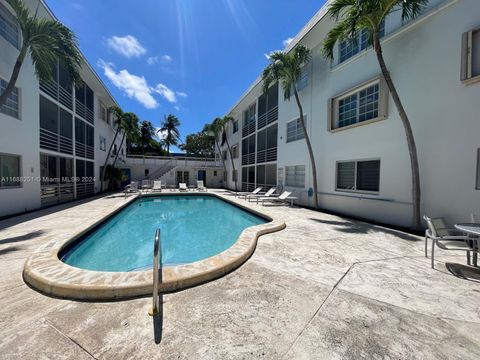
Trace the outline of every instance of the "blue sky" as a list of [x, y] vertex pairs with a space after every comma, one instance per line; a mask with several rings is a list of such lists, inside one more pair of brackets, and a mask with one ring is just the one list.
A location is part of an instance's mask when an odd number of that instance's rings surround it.
[[273, 50], [283, 49], [285, 41], [295, 35], [323, 4], [323, 0], [142, 0], [138, 1], [88, 0], [69, 1], [61, 0], [46, 0], [56, 16], [76, 33], [84, 54], [108, 87], [124, 111], [135, 112], [141, 120], [149, 120], [157, 127], [165, 114], [174, 113], [181, 121], [181, 130], [182, 141], [187, 134], [201, 130], [204, 124], [219, 116], [223, 116], [260, 73], [268, 63], [265, 54]]

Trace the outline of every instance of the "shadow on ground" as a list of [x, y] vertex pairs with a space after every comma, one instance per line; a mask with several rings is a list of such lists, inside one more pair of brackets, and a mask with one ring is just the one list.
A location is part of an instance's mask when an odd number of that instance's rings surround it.
[[46, 232], [42, 230], [37, 230], [26, 234], [12, 237], [3, 239], [0, 240], [0, 244], [3, 244], [12, 243], [30, 240], [34, 239], [44, 234]]
[[[318, 223], [335, 226], [335, 229], [341, 232], [353, 234], [367, 234], [372, 233], [372, 224], [364, 224], [360, 222], [355, 221], [343, 220], [339, 221], [333, 220], [328, 220], [313, 218], [309, 219]], [[411, 241], [422, 241], [419, 238], [400, 231], [397, 231], [393, 229], [383, 227], [377, 231], [398, 237], [404, 240]], [[378, 229], [375, 227], [373, 232]]]
[[445, 266], [450, 273], [456, 277], [470, 281], [476, 282], [480, 283], [480, 269], [469, 266], [456, 263], [446, 263]]

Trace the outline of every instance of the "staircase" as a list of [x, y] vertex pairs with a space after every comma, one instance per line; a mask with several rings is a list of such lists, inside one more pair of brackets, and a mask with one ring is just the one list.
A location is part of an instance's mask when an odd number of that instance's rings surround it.
[[175, 162], [173, 160], [169, 160], [169, 161], [156, 170], [149, 174], [146, 178], [147, 180], [159, 179], [177, 166]]

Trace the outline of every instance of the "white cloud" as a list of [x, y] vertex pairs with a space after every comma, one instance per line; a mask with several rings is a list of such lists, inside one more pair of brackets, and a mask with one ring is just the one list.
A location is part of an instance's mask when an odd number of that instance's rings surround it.
[[295, 38], [290, 38], [292, 37], [288, 38], [284, 40], [283, 41], [282, 43], [284, 47], [287, 47], [294, 39]]
[[188, 96], [185, 92], [181, 92], [177, 91], [176, 94], [176, 95], [180, 97], [187, 98]]
[[157, 56], [152, 56], [147, 58], [147, 62], [150, 66], [151, 65], [159, 63], [166, 64], [171, 62], [172, 61], [172, 57], [168, 55], [162, 55], [161, 57]]
[[139, 57], [145, 54], [147, 50], [146, 50], [134, 36], [130, 35], [127, 35], [122, 37], [114, 36], [107, 39], [107, 45], [112, 49], [122, 55], [128, 58], [135, 57]]
[[158, 102], [152, 95], [152, 90], [148, 85], [146, 79], [142, 76], [131, 74], [126, 69], [116, 72], [112, 63], [107, 63], [102, 60], [99, 60], [98, 64], [104, 71], [105, 76], [118, 88], [122, 90], [129, 98], [134, 98], [141, 103], [148, 109], [152, 109], [158, 107]]
[[161, 140], [165, 139], [167, 135], [167, 131], [165, 130], [163, 131], [162, 132], [160, 127], [157, 127], [156, 130], [156, 137], [160, 140]]
[[180, 107], [178, 106], [174, 106], [174, 109], [178, 111], [180, 110]]
[[171, 103], [173, 103], [177, 102], [177, 100], [175, 92], [173, 91], [165, 85], [160, 83], [152, 90], [159, 94]]

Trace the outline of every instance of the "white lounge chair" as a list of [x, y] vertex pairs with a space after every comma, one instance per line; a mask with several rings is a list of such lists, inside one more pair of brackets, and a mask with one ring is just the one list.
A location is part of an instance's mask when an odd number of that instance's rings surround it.
[[425, 257], [428, 257], [427, 252], [427, 247], [428, 239], [432, 239], [431, 254], [431, 267], [434, 268], [434, 251], [436, 246], [444, 250], [462, 250], [467, 252], [467, 264], [470, 264], [470, 251], [474, 250], [471, 245], [469, 240], [471, 240], [468, 236], [453, 228], [447, 228], [443, 218], [430, 218], [424, 215], [424, 219], [427, 223], [428, 228], [425, 232]]
[[154, 180], [153, 183], [153, 185], [151, 189], [152, 192], [157, 192], [155, 191], [161, 192], [162, 190], [162, 181], [160, 180]]
[[125, 197], [127, 194], [128, 193], [139, 192], [138, 186], [138, 182], [136, 181], [131, 181], [131, 183], [125, 186], [124, 191]]
[[258, 198], [267, 197], [274, 195], [276, 188], [274, 187], [272, 188], [270, 188], [266, 193], [262, 194], [250, 194], [245, 197], [245, 200], [249, 201], [252, 199], [257, 199], [257, 204], [258, 202]]
[[179, 189], [178, 187], [179, 191], [183, 192], [181, 191], [188, 191], [188, 187], [187, 187], [186, 183], [179, 183]]
[[204, 183], [201, 179], [200, 181], [197, 181], [197, 190], [200, 191], [207, 191], [207, 189], [204, 185]]
[[262, 203], [262, 207], [266, 202], [274, 203], [277, 202], [290, 204], [290, 206], [293, 206], [293, 201], [299, 198], [295, 197], [291, 197], [291, 192], [285, 191], [282, 194], [277, 197], [268, 197], [258, 198], [257, 200], [257, 204], [261, 199]]
[[257, 187], [254, 191], [250, 192], [244, 192], [236, 193], [235, 196], [240, 198], [245, 197], [246, 199], [246, 196], [251, 195], [260, 194], [262, 187]]
[[146, 190], [144, 191], [150, 190], [152, 186], [151, 185], [150, 180], [142, 180], [142, 184], [141, 186], [142, 190]]

